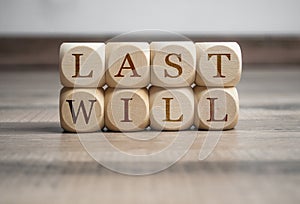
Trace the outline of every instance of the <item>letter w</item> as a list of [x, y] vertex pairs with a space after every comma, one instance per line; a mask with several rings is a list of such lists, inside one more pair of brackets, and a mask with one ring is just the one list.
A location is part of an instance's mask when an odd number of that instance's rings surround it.
[[91, 103], [89, 111], [89, 112], [87, 115], [86, 109], [84, 105], [83, 100], [81, 100], [76, 114], [75, 113], [73, 105], [73, 102], [76, 100], [65, 100], [68, 102], [70, 110], [72, 117], [73, 123], [76, 124], [79, 114], [81, 108], [82, 110], [82, 111], [86, 124], [88, 124], [91, 114], [92, 109], [96, 100], [89, 100], [90, 104]]

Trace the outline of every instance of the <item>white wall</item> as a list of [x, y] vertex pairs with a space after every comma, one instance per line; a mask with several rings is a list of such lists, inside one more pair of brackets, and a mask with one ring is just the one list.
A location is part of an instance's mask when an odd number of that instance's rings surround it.
[[231, 35], [242, 34], [248, 35], [253, 34], [257, 35], [261, 34], [274, 35], [300, 35], [300, 0], [221, 0], [217, 1], [209, 0], [194, 0], [188, 1], [183, 0], [179, 1], [175, 0], [150, 0], [146, 1], [140, 0], [43, 0], [0, 0], [0, 35], [15, 35], [34, 34], [39, 35], [43, 34], [48, 35], [73, 34], [95, 34], [116, 33], [134, 30], [149, 29], [160, 29], [195, 34], [211, 34], [216, 35], [229, 34]]

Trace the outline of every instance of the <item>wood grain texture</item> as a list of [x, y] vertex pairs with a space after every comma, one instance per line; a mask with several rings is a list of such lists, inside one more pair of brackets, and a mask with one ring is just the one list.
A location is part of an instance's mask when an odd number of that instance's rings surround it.
[[196, 49], [195, 44], [191, 41], [168, 41], [170, 42], [164, 41], [166, 42], [153, 42], [150, 44], [151, 56], [151, 84], [155, 86], [166, 87], [188, 87], [193, 84], [195, 80], [196, 69]]
[[235, 87], [227, 88], [208, 88], [195, 86], [194, 90], [195, 102], [195, 121], [194, 123], [196, 127], [200, 129], [211, 130], [226, 130], [231, 129], [235, 127], [238, 121], [239, 111], [239, 102], [238, 93]]
[[242, 68], [242, 56], [240, 46], [235, 42], [204, 42], [202, 43], [196, 43], [197, 53], [197, 65], [196, 84], [200, 86], [213, 87], [232, 87], [237, 85], [240, 80], [241, 76]]
[[63, 43], [60, 47], [60, 77], [62, 85], [66, 87], [102, 87], [105, 83], [105, 43]]
[[99, 131], [104, 125], [104, 93], [102, 88], [95, 89], [79, 88], [66, 88], [66, 87], [61, 90], [60, 97], [60, 118], [61, 126], [65, 131], [72, 132], [88, 132]]
[[[128, 204], [153, 203], [167, 203], [178, 204], [187, 203], [264, 204], [268, 203], [277, 204], [287, 203], [292, 204], [298, 204], [300, 199], [299, 191], [300, 177], [300, 97], [299, 93], [300, 81], [300, 67], [287, 65], [277, 66], [252, 66], [246, 65], [242, 75], [242, 79], [237, 88], [239, 92], [240, 102], [240, 111], [239, 122], [233, 130], [221, 132], [221, 138], [213, 151], [205, 161], [198, 161], [199, 151], [205, 141], [215, 138], [214, 131], [207, 139], [205, 131], [183, 131], [187, 135], [197, 133], [196, 140], [184, 158], [166, 170], [153, 175], [136, 177], [117, 174], [108, 170], [94, 161], [85, 150], [76, 135], [64, 133], [59, 124], [58, 101], [60, 86], [57, 66], [46, 70], [41, 66], [30, 67], [32, 71], [2, 71], [9, 68], [1, 69], [0, 80], [0, 187], [0, 203], [52, 203], [64, 204], [69, 203], [124, 203]], [[176, 132], [161, 132], [160, 136], [150, 141], [142, 142], [127, 138], [118, 133], [106, 132], [105, 136], [116, 146], [129, 153], [146, 153], [162, 149], [170, 144], [176, 136]], [[152, 133], [150, 131], [132, 133], [140, 137]], [[22, 69], [17, 66], [14, 70]], [[144, 166], [138, 163], [137, 167]], [[103, 149], [103, 153], [108, 153]]]
[[191, 87], [177, 88], [168, 88], [158, 87], [152, 86], [149, 91], [150, 111], [150, 126], [155, 130], [180, 130], [189, 129], [193, 125], [194, 115], [194, 99], [193, 92]]
[[[6, 69], [13, 68], [17, 63], [18, 69], [33, 68], [29, 65], [53, 65], [48, 67], [56, 70], [59, 63], [58, 51], [57, 48], [64, 42], [106, 42], [116, 35], [102, 35], [100, 36], [64, 36], [50, 37], [32, 36], [22, 37], [18, 36], [10, 37], [0, 37], [0, 65], [7, 65]], [[300, 64], [300, 36], [216, 36], [185, 35], [194, 42], [228, 42], [235, 41], [239, 43], [243, 52], [243, 62], [247, 64]], [[175, 41], [180, 39], [158, 36], [155, 37], [151, 36], [132, 36], [131, 41], [147, 42], [156, 41]]]
[[106, 82], [109, 87], [126, 88], [140, 88], [147, 87], [150, 82], [150, 53], [149, 44], [145, 42], [109, 42], [106, 46]]
[[108, 88], [105, 92], [105, 124], [108, 129], [114, 131], [140, 131], [145, 129], [149, 124], [149, 102], [148, 91], [146, 88], [140, 89], [120, 89]]

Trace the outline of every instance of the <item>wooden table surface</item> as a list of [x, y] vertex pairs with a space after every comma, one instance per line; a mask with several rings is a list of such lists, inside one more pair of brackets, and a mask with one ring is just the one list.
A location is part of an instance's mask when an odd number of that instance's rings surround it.
[[[144, 176], [131, 176], [115, 173], [103, 167], [92, 159], [81, 144], [76, 134], [64, 134], [59, 126], [58, 109], [58, 98], [60, 86], [57, 68], [47, 69], [42, 66], [36, 66], [29, 69], [10, 65], [10, 67], [0, 67], [0, 194], [0, 203], [65, 203], [126, 203], [131, 204], [152, 203], [198, 203], [228, 203], [232, 204], [249, 203], [270, 203], [274, 204], [293, 203], [300, 204], [300, 67], [295, 65], [257, 66], [245, 65], [241, 82], [238, 86], [240, 98], [240, 118], [236, 129], [219, 133], [221, 137], [216, 147], [206, 160], [198, 161], [199, 150], [204, 142], [206, 132], [200, 131], [186, 131], [187, 136], [196, 133], [196, 139], [184, 158], [166, 170], [152, 175]], [[163, 147], [173, 141], [175, 132], [165, 132], [159, 137], [147, 142], [143, 142], [131, 140], [117, 133], [105, 133], [112, 143], [125, 151], [136, 153], [146, 153]], [[141, 132], [134, 136], [145, 135]]]

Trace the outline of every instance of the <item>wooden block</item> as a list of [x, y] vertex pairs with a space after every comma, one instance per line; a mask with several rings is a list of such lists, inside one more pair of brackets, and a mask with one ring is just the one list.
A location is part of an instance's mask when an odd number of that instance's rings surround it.
[[147, 87], [150, 82], [150, 55], [149, 44], [145, 42], [111, 42], [106, 45], [106, 80], [108, 87], [127, 88], [138, 88]]
[[225, 88], [210, 88], [208, 89], [204, 87], [200, 87], [196, 86], [194, 89], [195, 101], [195, 126], [200, 129], [211, 130], [225, 130], [234, 128], [238, 121], [239, 109], [239, 102], [238, 93], [235, 87]]
[[190, 41], [181, 41], [177, 42], [153, 42], [150, 44], [151, 54], [151, 84], [156, 86], [165, 87], [187, 87], [194, 83], [195, 78], [196, 62], [196, 49], [194, 43]]
[[95, 89], [81, 88], [77, 88], [73, 89], [64, 87], [61, 91], [60, 96], [60, 118], [61, 126], [65, 131], [72, 132], [92, 132], [100, 130], [104, 125], [104, 93], [102, 88]]
[[105, 92], [105, 124], [108, 129], [114, 131], [137, 131], [144, 130], [149, 124], [149, 103], [148, 92], [146, 88], [136, 89], [120, 89], [108, 88]]
[[236, 85], [240, 80], [242, 68], [242, 61], [241, 50], [239, 46], [236, 42], [210, 42], [206, 43], [196, 43], [197, 53], [198, 58], [197, 65], [196, 84], [200, 86], [215, 87], [231, 87]]
[[63, 43], [60, 48], [60, 79], [63, 86], [68, 87], [102, 87], [105, 83], [105, 43]]
[[181, 130], [190, 128], [193, 124], [194, 116], [194, 99], [193, 92], [191, 87], [179, 88], [170, 88], [166, 89], [161, 87], [151, 87], [149, 91], [150, 95], [150, 124], [151, 128], [158, 130]]

